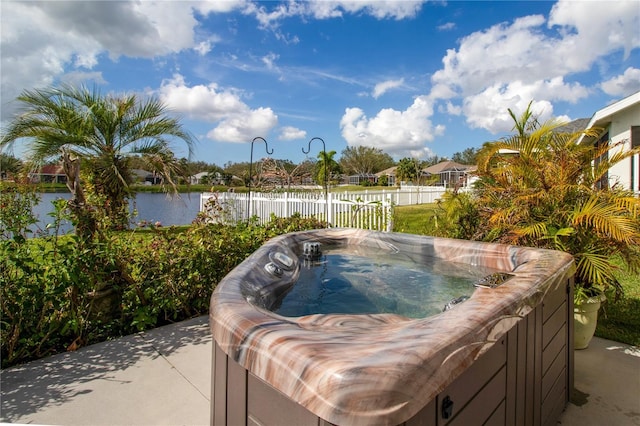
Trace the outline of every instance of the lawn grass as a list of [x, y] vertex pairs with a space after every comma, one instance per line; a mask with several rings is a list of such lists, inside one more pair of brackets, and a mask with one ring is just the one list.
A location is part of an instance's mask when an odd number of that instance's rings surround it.
[[640, 274], [632, 274], [624, 269], [618, 272], [617, 277], [624, 290], [624, 297], [617, 301], [612, 296], [608, 297], [608, 301], [602, 306], [599, 316], [595, 335], [599, 337], [640, 347]]
[[[640, 274], [632, 274], [628, 270], [622, 269], [618, 272], [617, 277], [624, 290], [624, 297], [616, 301], [612, 294], [601, 309], [595, 335], [602, 338], [636, 346], [640, 346]], [[435, 209], [437, 208], [435, 204], [420, 204], [422, 205], [398, 206], [394, 208], [394, 231], [399, 232], [423, 235], [433, 235]]]
[[352, 192], [357, 192], [368, 191], [370, 192], [387, 190], [387, 191], [391, 190], [395, 190], [398, 188], [394, 186], [372, 186], [350, 185], [339, 185], [337, 186], [333, 186], [329, 188], [329, 192], [335, 193]]
[[396, 206], [394, 209], [394, 214], [393, 218], [394, 222], [393, 231], [398, 232], [422, 235], [433, 235], [435, 224], [434, 218], [437, 207], [436, 203], [425, 204], [402, 206]]

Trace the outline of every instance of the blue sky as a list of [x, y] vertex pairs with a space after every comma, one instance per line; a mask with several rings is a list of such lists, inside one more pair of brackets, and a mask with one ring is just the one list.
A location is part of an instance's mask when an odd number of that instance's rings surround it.
[[[134, 93], [161, 98], [198, 139], [193, 159], [221, 165], [250, 160], [250, 141], [257, 136], [265, 137], [276, 158], [300, 162], [306, 157], [302, 150], [314, 136], [324, 139], [327, 151], [360, 145], [377, 147], [398, 159], [409, 156], [424, 159], [434, 154], [444, 158], [509, 133], [512, 124], [506, 108], [521, 112], [533, 100], [533, 109], [542, 119], [557, 117], [566, 120], [588, 117], [603, 106], [640, 90], [640, 7], [638, 1], [493, 1], [320, 1], [254, 2], [245, 0], [205, 1], [115, 2], [82, 1], [13, 2], [1, 1], [1, 118], [4, 125], [16, 112], [15, 98], [22, 90], [64, 83], [98, 85], [103, 93]], [[266, 156], [264, 146], [254, 145], [254, 159]], [[314, 141], [309, 156], [313, 158], [322, 147]], [[175, 152], [182, 157], [186, 151], [177, 143]]]

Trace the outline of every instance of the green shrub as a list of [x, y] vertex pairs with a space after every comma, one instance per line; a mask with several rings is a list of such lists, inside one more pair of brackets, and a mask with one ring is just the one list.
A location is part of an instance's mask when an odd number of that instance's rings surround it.
[[[321, 227], [323, 223], [315, 219], [305, 219], [296, 215], [288, 219], [274, 218], [266, 225], [260, 226], [253, 222], [230, 226], [215, 224], [197, 224], [185, 229], [153, 227], [149, 230], [99, 233], [93, 240], [80, 240], [74, 235], [60, 236], [56, 234], [29, 239], [23, 237], [25, 227], [32, 222], [27, 218], [11, 228], [16, 238], [1, 238], [0, 243], [0, 301], [2, 312], [0, 328], [2, 368], [104, 340], [208, 313], [211, 293], [220, 280], [269, 238], [284, 233]], [[56, 224], [65, 217], [65, 205], [61, 202], [56, 205]], [[28, 205], [29, 201], [14, 197], [18, 205], [10, 208]]]
[[[104, 333], [103, 329], [112, 326], [113, 314], [117, 312], [118, 290], [123, 284], [118, 271], [118, 265], [124, 253], [108, 244], [102, 243], [90, 247], [79, 245], [75, 235], [61, 237], [51, 236], [26, 240], [1, 240], [0, 245], [1, 263], [0, 284], [2, 316], [0, 331], [2, 342], [2, 367], [66, 350], [71, 350], [100, 339]], [[114, 301], [105, 308], [103, 304], [105, 292]]]
[[33, 213], [33, 207], [38, 203], [40, 199], [39, 195], [35, 192], [35, 188], [22, 185], [7, 185], [0, 181], [0, 239], [5, 240], [16, 238], [25, 238], [32, 233], [31, 226], [37, 223], [37, 219]]
[[457, 192], [447, 191], [438, 202], [438, 207], [436, 224], [436, 235], [446, 237], [452, 238], [473, 240], [480, 224], [480, 217], [479, 208], [474, 199], [473, 195], [468, 192]]

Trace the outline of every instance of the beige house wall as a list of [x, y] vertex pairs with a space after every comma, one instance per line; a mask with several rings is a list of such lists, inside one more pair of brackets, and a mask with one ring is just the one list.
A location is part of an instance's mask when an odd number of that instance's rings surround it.
[[[612, 145], [623, 140], [623, 144], [619, 147], [618, 151], [622, 150], [627, 151], [631, 149], [632, 140], [631, 135], [631, 126], [640, 126], [640, 101], [634, 105], [620, 112], [613, 117], [609, 129], [609, 135]], [[640, 156], [636, 154], [633, 158], [626, 159], [619, 163], [610, 170], [609, 175], [610, 184], [618, 183], [627, 189], [632, 189], [638, 193], [640, 181], [638, 182], [640, 170]], [[614, 155], [613, 149], [610, 154]], [[632, 169], [634, 173], [632, 177]]]
[[[598, 138], [589, 138], [581, 139], [578, 143], [593, 143], [608, 131], [608, 139], [613, 146], [619, 142], [624, 142], [618, 147], [609, 153], [610, 157], [619, 151], [629, 151], [632, 147], [632, 127], [640, 125], [640, 91], [595, 112], [586, 128], [598, 128], [602, 130]], [[617, 184], [624, 188], [640, 194], [640, 155], [636, 155], [620, 162], [609, 170], [608, 179], [610, 187]], [[636, 147], [640, 141], [635, 141]]]

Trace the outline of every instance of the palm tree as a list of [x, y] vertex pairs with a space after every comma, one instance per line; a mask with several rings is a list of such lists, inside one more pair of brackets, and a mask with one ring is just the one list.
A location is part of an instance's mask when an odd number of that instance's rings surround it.
[[398, 163], [396, 170], [396, 175], [398, 183], [402, 181], [412, 181], [415, 179], [417, 183], [420, 173], [420, 160], [413, 158], [406, 157], [401, 159]]
[[23, 165], [21, 160], [13, 156], [8, 154], [0, 153], [0, 180], [1, 180], [10, 176], [16, 176], [21, 170]]
[[599, 147], [588, 144], [577, 144], [582, 133], [598, 133], [592, 130], [573, 133], [563, 133], [556, 131], [562, 123], [552, 120], [539, 124], [528, 107], [519, 119], [509, 110], [515, 124], [516, 134], [499, 141], [485, 144], [479, 155], [478, 171], [480, 178], [476, 204], [481, 217], [478, 238], [520, 245], [558, 249], [574, 255], [577, 269], [575, 277], [577, 293], [585, 295], [612, 285], [617, 290], [621, 290], [614, 275], [616, 268], [613, 258], [617, 255], [633, 271], [640, 269], [640, 200], [631, 193], [617, 186], [601, 188], [597, 184], [613, 165], [640, 152], [640, 149], [620, 151], [617, 144]]
[[128, 223], [128, 199], [134, 196], [130, 185], [132, 181], [130, 162], [132, 156], [139, 157], [172, 188], [177, 189], [173, 178], [181, 169], [170, 147], [171, 139], [179, 139], [185, 142], [191, 155], [194, 140], [175, 118], [170, 118], [166, 107], [156, 99], [140, 100], [134, 95], [114, 96], [102, 96], [96, 88], [92, 90], [82, 87], [63, 86], [59, 88], [25, 91], [16, 99], [22, 104], [23, 112], [14, 119], [3, 133], [0, 148], [24, 137], [28, 140], [29, 160], [35, 164], [61, 158], [67, 178], [67, 185], [72, 193], [70, 208], [76, 219], [76, 233], [93, 235], [98, 220], [95, 214], [100, 213], [110, 222], [110, 226], [116, 228], [126, 227]]
[[324, 151], [320, 151], [317, 156], [318, 160], [319, 160], [316, 164], [316, 172], [315, 177], [317, 182], [322, 185], [329, 184], [333, 175], [340, 172], [340, 166], [333, 157], [337, 152], [333, 150], [328, 152]]

